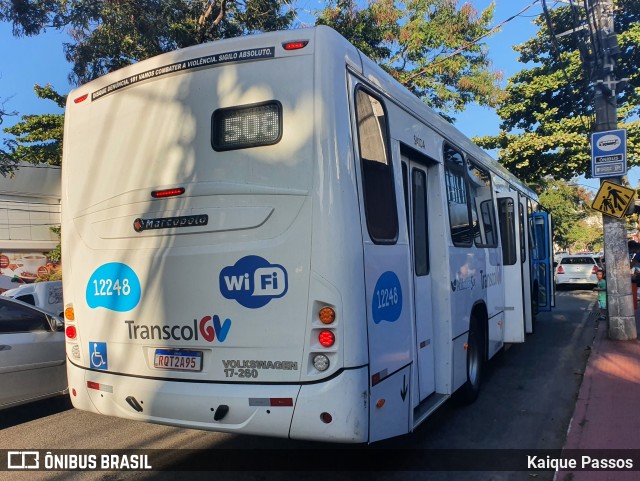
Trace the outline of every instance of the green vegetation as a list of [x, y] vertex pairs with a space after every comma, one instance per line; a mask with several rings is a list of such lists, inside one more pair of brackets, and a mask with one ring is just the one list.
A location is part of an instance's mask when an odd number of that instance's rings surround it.
[[[584, 29], [580, 35], [569, 35], [558, 38], [559, 58], [555, 51], [544, 19], [541, 15], [535, 22], [540, 28], [536, 37], [514, 48], [520, 53], [519, 61], [529, 66], [509, 79], [505, 98], [497, 111], [502, 121], [499, 135], [474, 139], [484, 148], [499, 149], [499, 161], [523, 180], [532, 182], [547, 176], [568, 180], [575, 176], [590, 173], [590, 135], [594, 118], [593, 88], [590, 79], [591, 72], [586, 72], [581, 61], [581, 47], [583, 59], [587, 53], [584, 47], [587, 43]], [[627, 129], [629, 166], [638, 165], [640, 161], [640, 74], [637, 68], [640, 63], [640, 3], [636, 0], [617, 0], [615, 14], [616, 30], [621, 51], [616, 72], [619, 78], [629, 78], [629, 84], [617, 94], [619, 125]], [[553, 31], [557, 34], [572, 29], [574, 17], [569, 6], [551, 10]]]

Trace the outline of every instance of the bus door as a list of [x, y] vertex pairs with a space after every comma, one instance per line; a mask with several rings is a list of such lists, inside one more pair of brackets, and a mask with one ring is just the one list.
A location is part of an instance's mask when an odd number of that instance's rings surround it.
[[521, 264], [522, 250], [518, 224], [519, 200], [517, 192], [504, 192], [498, 194], [498, 214], [503, 255], [503, 264], [505, 295], [505, 318], [504, 343], [525, 342], [525, 308], [523, 290], [523, 276]]
[[519, 203], [518, 218], [519, 234], [522, 275], [523, 282], [522, 287], [524, 306], [525, 332], [529, 334], [533, 332], [533, 322], [534, 310], [532, 302], [532, 281], [530, 259], [531, 246], [529, 244], [528, 226], [527, 213], [527, 198], [519, 194]]
[[546, 212], [540, 211], [531, 214], [536, 242], [535, 256], [532, 260], [532, 267], [538, 280], [538, 291], [537, 295], [538, 303], [538, 309], [541, 311], [550, 311], [552, 307], [555, 307], [555, 287], [553, 278], [552, 237], [551, 215]]
[[414, 298], [414, 315], [416, 338], [418, 394], [420, 402], [435, 391], [435, 377], [432, 300], [431, 301], [432, 281], [430, 273], [427, 186], [428, 173], [427, 166], [413, 161], [403, 152], [402, 158], [405, 193], [405, 201], [407, 205], [407, 212], [412, 265]]
[[399, 161], [398, 143], [394, 142], [392, 156], [387, 108], [382, 98], [367, 87], [357, 85], [354, 90], [354, 121], [356, 145], [359, 154], [356, 160], [356, 170], [359, 180], [360, 217], [362, 231], [366, 298], [367, 325], [370, 379], [370, 410], [369, 443], [409, 432], [410, 394], [412, 365], [412, 284], [409, 270], [410, 262], [406, 231], [400, 229], [399, 204], [402, 187], [401, 179], [395, 174], [394, 163]]

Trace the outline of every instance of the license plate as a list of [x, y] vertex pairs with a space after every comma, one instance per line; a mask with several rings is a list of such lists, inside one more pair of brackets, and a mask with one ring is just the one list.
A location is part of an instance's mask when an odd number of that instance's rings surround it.
[[161, 369], [183, 371], [202, 371], [202, 352], [200, 351], [177, 350], [169, 349], [156, 349], [154, 359], [154, 368]]

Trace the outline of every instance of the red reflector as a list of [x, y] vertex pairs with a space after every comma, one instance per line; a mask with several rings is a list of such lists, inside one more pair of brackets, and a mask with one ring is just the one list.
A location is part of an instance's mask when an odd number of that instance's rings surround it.
[[372, 376], [372, 385], [375, 385], [380, 382], [380, 377], [381, 379], [380, 373], [377, 373]]
[[88, 94], [85, 94], [79, 97], [74, 99], [74, 103], [76, 103], [77, 104], [82, 102], [88, 98]]
[[291, 398], [270, 398], [270, 406], [275, 407], [289, 406], [293, 406], [293, 399]]
[[168, 189], [156, 191], [152, 191], [151, 196], [154, 198], [164, 198], [168, 197], [181, 195], [185, 192], [184, 188], [181, 187], [179, 188]]
[[77, 396], [77, 392], [74, 387], [72, 390], [72, 394], [75, 398]]
[[331, 423], [332, 421], [332, 415], [326, 412], [322, 412], [320, 416], [322, 421], [327, 424]]
[[89, 381], [87, 381], [87, 387], [91, 389], [100, 390], [100, 384], [95, 382]]
[[335, 341], [335, 337], [333, 333], [331, 331], [325, 330], [321, 332], [320, 333], [318, 339], [320, 344], [324, 347], [329, 347], [333, 345]]
[[66, 337], [71, 339], [75, 339], [77, 335], [77, 331], [75, 326], [67, 326], [65, 330]]
[[308, 42], [309, 41], [305, 40], [304, 41], [300, 41], [288, 42], [282, 44], [283, 48], [288, 51], [293, 50], [301, 49], [305, 47], [308, 43]]

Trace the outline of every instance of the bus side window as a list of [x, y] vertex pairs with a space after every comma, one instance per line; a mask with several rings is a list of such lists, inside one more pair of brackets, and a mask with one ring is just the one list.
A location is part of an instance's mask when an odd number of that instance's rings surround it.
[[469, 162], [468, 170], [469, 178], [469, 187], [474, 237], [476, 246], [481, 247], [497, 247], [497, 239], [495, 225], [495, 214], [493, 202], [491, 179], [489, 173], [472, 162]]
[[356, 91], [356, 116], [362, 169], [364, 204], [367, 225], [369, 234], [374, 243], [381, 244], [395, 244], [398, 233], [398, 226], [397, 209], [392, 166], [388, 148], [386, 115], [384, 106], [381, 101], [373, 97], [359, 87]]
[[468, 203], [468, 194], [465, 173], [464, 160], [461, 154], [452, 148], [445, 146], [444, 150], [445, 170], [445, 177], [451, 234], [454, 246], [463, 246], [468, 247], [472, 245], [473, 233], [472, 233]]
[[428, 227], [427, 216], [427, 193], [426, 176], [423, 170], [416, 169], [412, 169], [412, 189], [413, 197], [412, 201], [413, 209], [413, 217], [414, 235], [413, 233], [414, 247], [415, 275], [419, 276], [427, 275], [430, 269], [429, 262]]
[[517, 260], [516, 244], [515, 221], [514, 204], [512, 199], [508, 198], [498, 199], [498, 212], [501, 238], [502, 242], [503, 261], [504, 265], [514, 265]]

